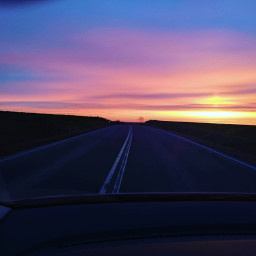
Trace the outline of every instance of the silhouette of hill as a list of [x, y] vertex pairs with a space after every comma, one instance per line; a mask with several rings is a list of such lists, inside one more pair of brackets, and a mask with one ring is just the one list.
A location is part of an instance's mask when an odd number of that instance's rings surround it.
[[109, 124], [109, 120], [99, 117], [74, 116], [70, 115], [39, 114], [33, 113], [14, 112], [4, 111], [0, 111], [0, 138], [1, 142], [0, 151], [0, 156], [3, 156], [52, 142], [87, 132], [93, 130], [105, 127]]

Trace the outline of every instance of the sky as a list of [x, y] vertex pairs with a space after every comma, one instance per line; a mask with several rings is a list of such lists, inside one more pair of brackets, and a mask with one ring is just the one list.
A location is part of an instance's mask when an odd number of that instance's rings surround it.
[[91, 116], [101, 116], [112, 120], [135, 121], [142, 115], [145, 119], [245, 124], [256, 125], [256, 0], [157, 0], [30, 0], [0, 0], [0, 110], [68, 114]]

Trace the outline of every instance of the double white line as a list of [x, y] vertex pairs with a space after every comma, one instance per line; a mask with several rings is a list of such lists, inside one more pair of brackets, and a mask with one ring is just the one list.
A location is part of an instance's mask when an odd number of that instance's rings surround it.
[[133, 133], [132, 128], [133, 127], [129, 126], [129, 131], [126, 139], [114, 163], [102, 187], [99, 193], [102, 194], [103, 194], [107, 193], [107, 189], [109, 189], [108, 187], [112, 179], [117, 167], [120, 160], [122, 158], [122, 162], [118, 172], [117, 177], [112, 190], [112, 193], [119, 193], [120, 188], [125, 169], [129, 153], [132, 141]]

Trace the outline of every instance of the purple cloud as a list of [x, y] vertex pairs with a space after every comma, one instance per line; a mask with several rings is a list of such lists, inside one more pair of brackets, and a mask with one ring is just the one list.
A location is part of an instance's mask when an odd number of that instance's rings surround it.
[[213, 95], [209, 93], [153, 93], [149, 94], [143, 93], [145, 94], [137, 93], [121, 93], [119, 94], [113, 94], [97, 95], [90, 97], [93, 99], [165, 99], [178, 98], [197, 97], [209, 97]]

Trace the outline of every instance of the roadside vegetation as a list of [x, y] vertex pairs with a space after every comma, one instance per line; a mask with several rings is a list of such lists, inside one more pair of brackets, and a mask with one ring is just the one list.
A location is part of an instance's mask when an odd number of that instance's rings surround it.
[[17, 112], [12, 112], [0, 111], [0, 157], [4, 156], [45, 144], [63, 139], [69, 137], [77, 135], [93, 130], [105, 127], [109, 125], [109, 120], [99, 117], [89, 117], [65, 115], [41, 114]]
[[236, 158], [243, 161], [256, 165], [256, 126], [248, 125], [217, 124], [207, 123], [178, 122], [177, 122], [151, 120], [146, 122], [145, 121], [145, 125], [170, 131], [176, 134], [192, 140], [206, 146], [210, 147], [223, 153], [227, 154]]

